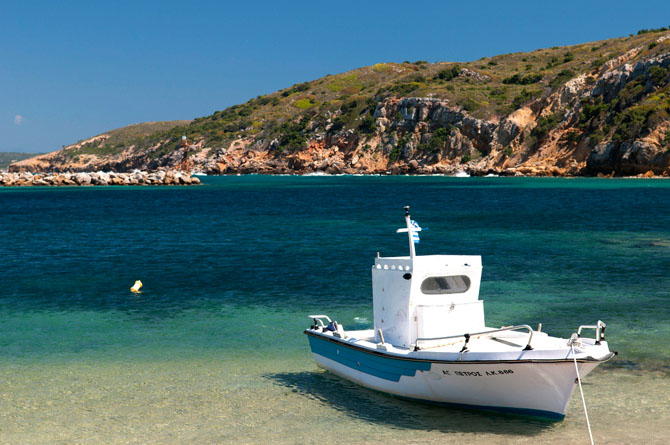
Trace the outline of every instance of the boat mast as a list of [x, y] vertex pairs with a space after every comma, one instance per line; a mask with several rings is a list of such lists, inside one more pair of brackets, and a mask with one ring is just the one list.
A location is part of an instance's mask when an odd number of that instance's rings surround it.
[[405, 214], [405, 221], [406, 223], [409, 242], [410, 255], [410, 259], [413, 259], [415, 256], [415, 247], [413, 237], [413, 229], [409, 212], [410, 206], [404, 206]]

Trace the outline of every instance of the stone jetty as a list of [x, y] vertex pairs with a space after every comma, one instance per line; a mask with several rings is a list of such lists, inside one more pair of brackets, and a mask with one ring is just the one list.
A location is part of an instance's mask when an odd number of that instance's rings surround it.
[[0, 172], [0, 186], [74, 186], [117, 185], [192, 185], [200, 184], [200, 180], [196, 177], [181, 171], [171, 170], [159, 170], [150, 172], [140, 170], [128, 173], [108, 172], [93, 172], [62, 173]]

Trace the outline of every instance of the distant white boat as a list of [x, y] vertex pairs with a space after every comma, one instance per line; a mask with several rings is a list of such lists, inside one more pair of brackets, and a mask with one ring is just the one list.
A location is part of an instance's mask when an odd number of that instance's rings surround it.
[[460, 171], [450, 176], [455, 177], [470, 177], [470, 176], [467, 172], [463, 171]]
[[[414, 242], [418, 242], [419, 226], [411, 220], [406, 206], [406, 227], [397, 231], [409, 233], [410, 256], [400, 257], [377, 257], [372, 268], [374, 329], [349, 331], [326, 315], [309, 315], [314, 324], [305, 331], [315, 360], [319, 366], [368, 388], [413, 400], [454, 406], [513, 413], [559, 420], [564, 418], [570, 399], [579, 379], [613, 356], [604, 337], [605, 323], [599, 321], [594, 325], [581, 327], [568, 339], [553, 337], [541, 331], [541, 325], [535, 330], [526, 324], [497, 328], [485, 326], [483, 302], [478, 299], [482, 269], [481, 256], [439, 255], [415, 256]], [[595, 338], [581, 338], [582, 329], [595, 329]]]
[[207, 174], [203, 172], [195, 172], [191, 175], [196, 176], [207, 176]]
[[486, 175], [484, 176], [486, 177], [499, 177], [499, 175], [497, 174], [490, 173]]

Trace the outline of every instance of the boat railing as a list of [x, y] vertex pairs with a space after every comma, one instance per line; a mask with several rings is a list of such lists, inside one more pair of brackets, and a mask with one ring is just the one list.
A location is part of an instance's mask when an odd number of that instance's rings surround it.
[[455, 343], [442, 343], [435, 345], [420, 346], [418, 343], [419, 342], [454, 339], [459, 338], [465, 338], [465, 342], [460, 352], [466, 352], [469, 341], [474, 338], [481, 338], [481, 336], [488, 335], [499, 332], [512, 331], [523, 329], [527, 330], [529, 334], [527, 345], [522, 350], [532, 350], [531, 342], [533, 335], [533, 329], [528, 325], [517, 325], [515, 326], [503, 327], [499, 329], [483, 331], [482, 332], [468, 333], [457, 335], [444, 337], [426, 338], [417, 338], [414, 350], [416, 351], [424, 349], [428, 349], [437, 348], [450, 345]]
[[[312, 319], [314, 322], [314, 327], [319, 326], [323, 328], [324, 328], [333, 321], [326, 315], [308, 315], [308, 318]], [[327, 320], [327, 324], [324, 324], [323, 319]]]
[[577, 337], [581, 337], [581, 333], [582, 329], [595, 329], [596, 333], [595, 344], [600, 345], [601, 340], [605, 340], [605, 335], [606, 324], [599, 319], [596, 325], [583, 325], [579, 326], [577, 333]]

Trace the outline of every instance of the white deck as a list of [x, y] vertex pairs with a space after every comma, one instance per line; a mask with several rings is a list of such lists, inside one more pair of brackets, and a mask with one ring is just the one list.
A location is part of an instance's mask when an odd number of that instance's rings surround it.
[[[416, 351], [408, 348], [398, 347], [387, 343], [383, 345], [375, 340], [374, 331], [370, 330], [345, 331], [345, 338], [335, 337], [332, 332], [326, 331], [319, 334], [353, 345], [393, 356], [440, 361], [445, 360], [473, 361], [486, 360], [559, 360], [572, 359], [571, 349], [568, 345], [568, 339], [552, 337], [543, 332], [533, 331], [532, 350], [524, 350], [529, 336], [526, 332], [507, 331], [484, 335], [474, 336], [469, 340], [467, 352], [460, 353], [465, 343], [465, 338], [452, 339], [439, 342], [440, 344], [449, 343], [439, 347], [423, 349]], [[603, 360], [610, 352], [606, 342], [596, 345], [594, 339], [581, 338], [582, 348], [575, 347], [577, 360], [590, 359]], [[486, 328], [494, 331], [498, 328]], [[425, 342], [426, 346], [432, 342]]]

